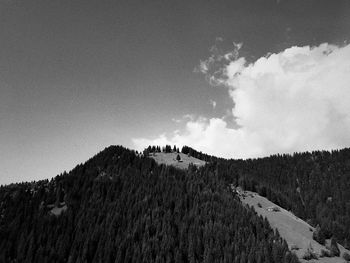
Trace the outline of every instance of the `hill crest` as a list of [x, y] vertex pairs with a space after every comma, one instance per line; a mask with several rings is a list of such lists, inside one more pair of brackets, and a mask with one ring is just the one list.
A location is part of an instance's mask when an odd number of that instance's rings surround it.
[[[149, 157], [153, 159], [159, 164], [171, 165], [177, 168], [183, 169], [187, 169], [190, 164], [191, 164], [195, 165], [199, 167], [203, 166], [207, 163], [206, 162], [197, 158], [191, 156], [187, 154], [174, 152], [168, 153], [160, 152], [156, 152], [158, 153], [151, 153], [150, 152]], [[176, 160], [178, 155], [180, 156], [180, 160]]]

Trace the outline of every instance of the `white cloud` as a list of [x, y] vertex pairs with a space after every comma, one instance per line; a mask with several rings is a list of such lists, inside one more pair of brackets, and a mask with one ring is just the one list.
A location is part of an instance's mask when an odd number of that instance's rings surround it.
[[188, 120], [193, 121], [195, 118], [196, 117], [192, 114], [186, 114], [182, 117], [184, 120]]
[[[244, 58], [238, 58], [239, 54], [239, 50], [242, 48], [243, 44], [241, 43], [237, 43], [233, 42], [234, 49], [230, 52], [224, 54], [221, 48], [218, 47], [219, 42], [217, 40], [215, 44], [210, 48], [211, 56], [205, 60], [201, 60], [199, 66], [194, 69], [194, 72], [200, 73], [204, 74], [208, 82], [213, 86], [219, 86], [225, 84], [225, 81], [221, 78], [225, 73], [227, 65], [232, 61], [238, 61], [243, 64], [246, 62]], [[235, 66], [239, 66], [237, 62]]]
[[[200, 119], [190, 119], [187, 123], [184, 131], [175, 133], [171, 136], [161, 135], [154, 139], [133, 139], [134, 144], [138, 148], [151, 144], [166, 144], [188, 145], [202, 151], [220, 156], [238, 158], [256, 157], [277, 153], [322, 149], [342, 148], [350, 145], [350, 45], [342, 47], [322, 43], [319, 47], [291, 47], [281, 52], [262, 57], [249, 65], [244, 58], [238, 58], [237, 50], [223, 56], [225, 61], [219, 74], [211, 74], [213, 80], [226, 86], [235, 106], [231, 111], [240, 128], [234, 129], [228, 128], [225, 118]], [[215, 59], [212, 55], [205, 63], [207, 69], [205, 73], [210, 75], [212, 65], [217, 66]]]
[[214, 110], [216, 108], [217, 102], [214, 100], [210, 99], [210, 101], [209, 101], [213, 108]]
[[178, 124], [183, 122], [186, 121], [193, 121], [195, 118], [196, 117], [192, 114], [186, 114], [184, 115], [180, 118], [172, 118], [171, 120], [176, 123]]
[[172, 121], [176, 123], [181, 123], [182, 120], [180, 119], [172, 118]]

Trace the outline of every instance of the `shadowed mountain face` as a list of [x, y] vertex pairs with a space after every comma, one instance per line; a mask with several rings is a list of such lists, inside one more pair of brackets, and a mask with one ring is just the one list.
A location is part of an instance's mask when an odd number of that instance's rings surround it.
[[37, 182], [7, 185], [0, 188], [0, 262], [277, 262], [298, 262], [295, 256], [289, 252], [286, 243], [270, 227], [267, 221], [259, 217], [250, 209], [243, 206], [230, 190], [225, 180], [225, 174], [218, 170], [219, 164], [215, 161], [200, 168], [191, 165], [184, 171], [171, 166], [159, 165], [151, 158], [141, 157], [134, 152], [118, 146], [111, 146], [95, 156], [84, 164], [79, 165], [70, 172], [61, 174], [50, 181], [46, 180]]

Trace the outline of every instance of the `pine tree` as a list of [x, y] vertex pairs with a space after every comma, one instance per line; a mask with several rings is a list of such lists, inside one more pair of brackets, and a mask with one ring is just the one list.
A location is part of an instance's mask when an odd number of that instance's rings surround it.
[[325, 244], [325, 236], [320, 226], [318, 224], [314, 232], [313, 233], [313, 239], [319, 243], [323, 245]]
[[336, 240], [333, 236], [331, 239], [330, 249], [331, 255], [331, 256], [336, 257], [334, 256], [338, 257], [340, 255], [340, 251], [337, 244]]
[[176, 160], [179, 162], [181, 159], [181, 158], [179, 154], [177, 154]]

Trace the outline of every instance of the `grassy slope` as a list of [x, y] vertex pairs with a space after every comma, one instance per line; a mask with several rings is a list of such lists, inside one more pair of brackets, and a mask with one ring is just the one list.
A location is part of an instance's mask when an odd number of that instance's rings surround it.
[[162, 153], [151, 153], [150, 156], [151, 158], [155, 159], [156, 162], [160, 164], [172, 165], [178, 168], [183, 169], [187, 169], [190, 163], [192, 163], [197, 166], [201, 166], [205, 165], [205, 161], [200, 160], [196, 158], [189, 156], [185, 155], [187, 154], [179, 153], [179, 154], [181, 158], [182, 162], [178, 162], [176, 159], [177, 155], [177, 153], [166, 153], [160, 152]]
[[[276, 205], [267, 199], [253, 192], [248, 191], [244, 191], [244, 198], [241, 194], [240, 198], [243, 203], [253, 207], [258, 214], [266, 217], [273, 229], [277, 229], [282, 237], [286, 240], [290, 249], [294, 246], [298, 246], [299, 250], [293, 250], [301, 261], [302, 262], [342, 263], [346, 261], [340, 257], [327, 258], [319, 258], [318, 260], [304, 261], [302, 258], [310, 244], [316, 254], [320, 255], [322, 249], [327, 250], [326, 248], [312, 239], [314, 228], [304, 221], [288, 211]], [[267, 207], [279, 207], [281, 212], [271, 212], [267, 211]], [[345, 252], [350, 253], [350, 252], [340, 245], [338, 245], [341, 255]], [[259, 202], [262, 207], [257, 206]]]

